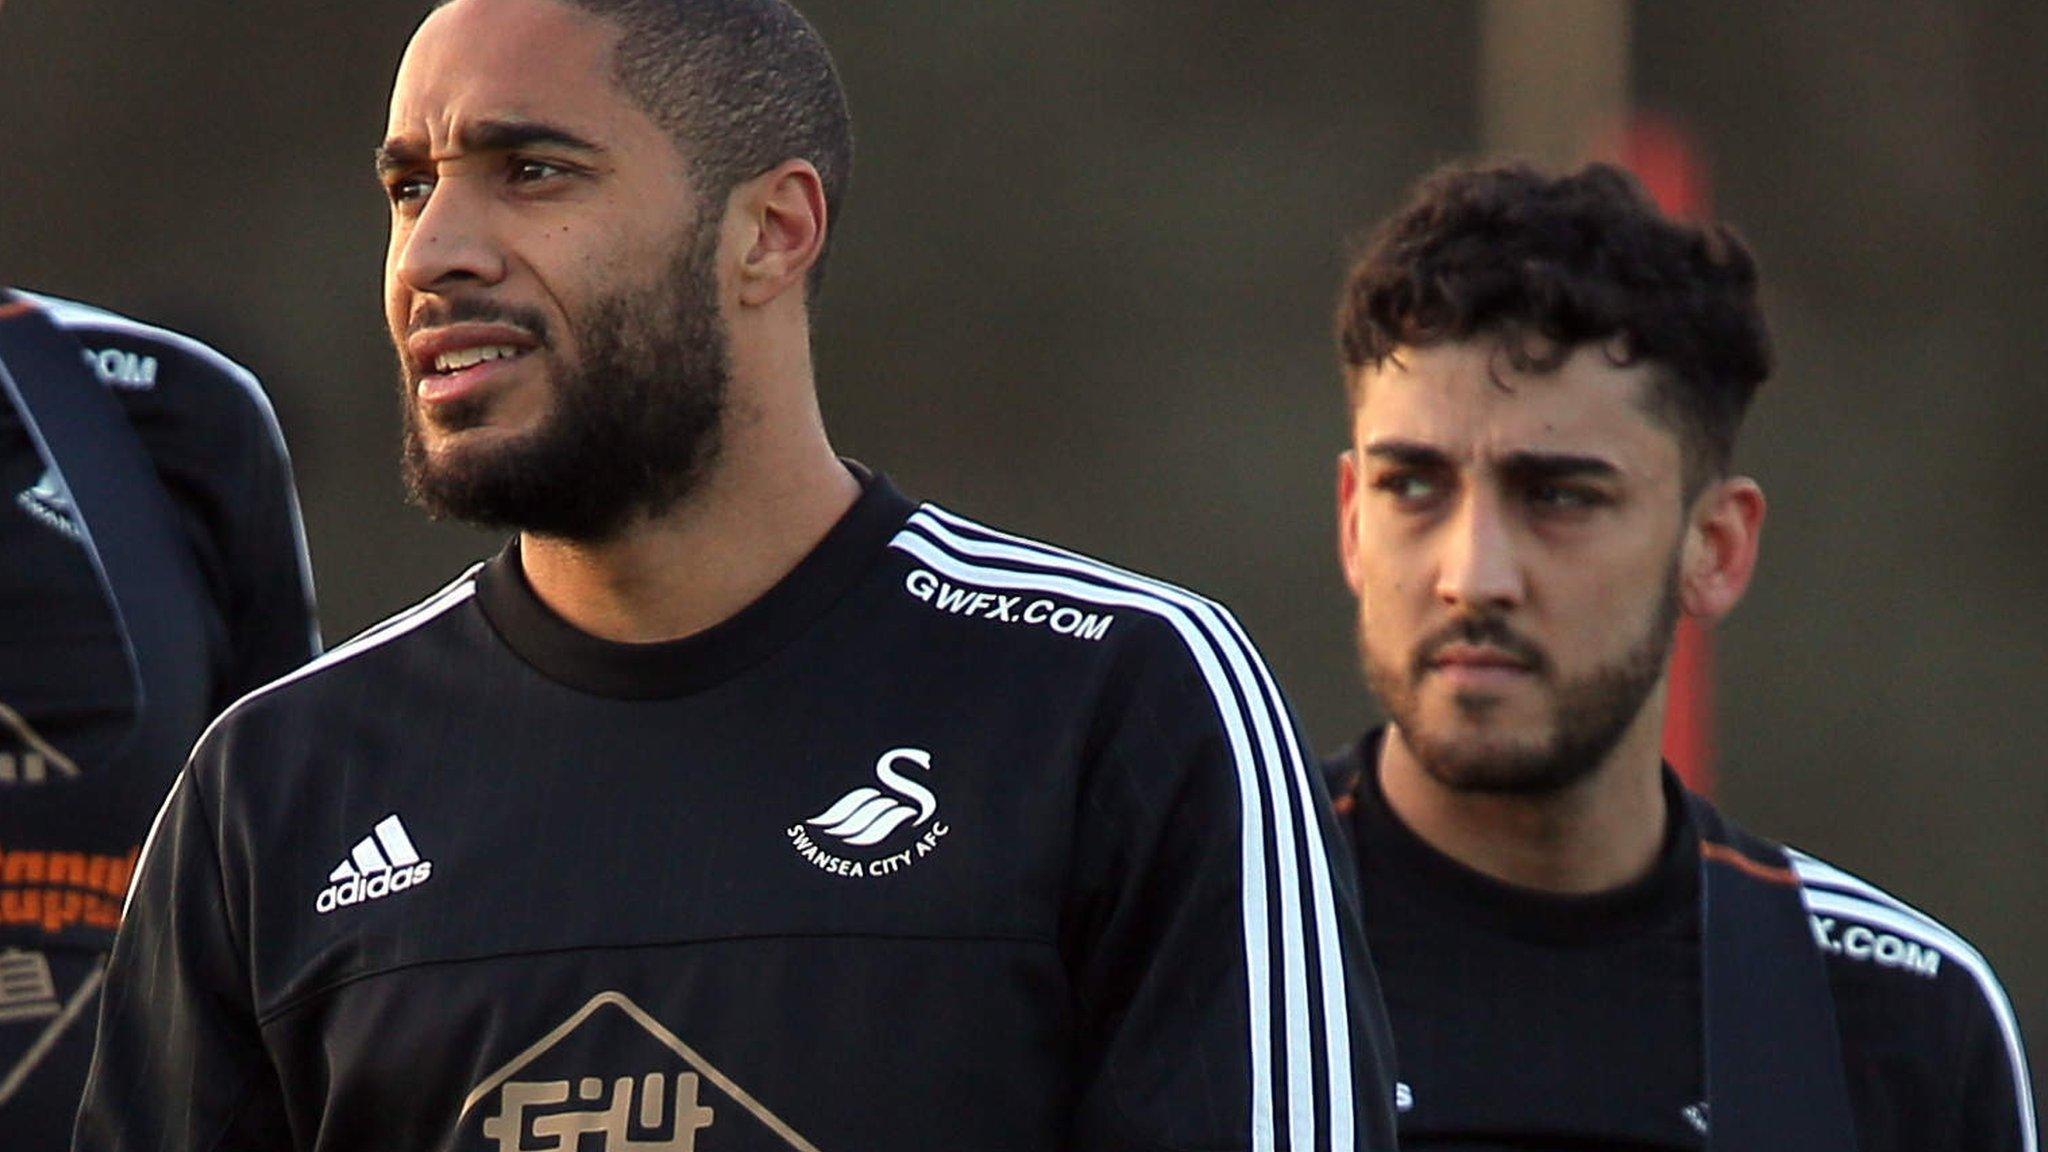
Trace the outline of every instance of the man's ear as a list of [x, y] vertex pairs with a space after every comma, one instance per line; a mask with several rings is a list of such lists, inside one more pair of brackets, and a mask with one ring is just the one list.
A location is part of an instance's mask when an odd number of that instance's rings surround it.
[[1686, 614], [1711, 625], [1731, 612], [1748, 588], [1758, 559], [1761, 533], [1766, 512], [1766, 499], [1757, 482], [1745, 476], [1732, 476], [1711, 483], [1694, 501], [1689, 517], [1681, 560], [1680, 585], [1681, 606]]
[[743, 254], [737, 269], [736, 288], [742, 306], [763, 306], [801, 286], [822, 255], [828, 232], [827, 206], [821, 177], [810, 162], [793, 158], [735, 188], [728, 204], [728, 228], [739, 228], [737, 242]]
[[1336, 501], [1339, 557], [1348, 586], [1357, 594], [1361, 586], [1359, 569], [1360, 551], [1358, 518], [1361, 483], [1357, 452], [1347, 449], [1338, 455], [1336, 463]]

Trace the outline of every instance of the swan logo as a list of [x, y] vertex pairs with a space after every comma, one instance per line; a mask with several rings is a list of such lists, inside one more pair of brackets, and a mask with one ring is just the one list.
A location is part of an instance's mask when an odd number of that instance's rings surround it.
[[35, 484], [17, 494], [16, 503], [23, 511], [43, 525], [75, 542], [83, 542], [84, 536], [77, 512], [63, 483], [55, 469], [46, 467]]
[[[902, 746], [883, 753], [875, 762], [874, 775], [882, 787], [863, 786], [852, 789], [822, 811], [785, 831], [793, 849], [809, 863], [833, 875], [856, 878], [890, 876], [931, 854], [951, 831], [946, 823], [937, 819], [938, 798], [918, 777], [928, 778], [933, 773], [932, 756], [927, 750]], [[876, 856], [870, 850], [879, 848], [886, 854]]]
[[1710, 1136], [1710, 1104], [1703, 1100], [1684, 1107], [1681, 1113], [1685, 1121], [1701, 1136]]

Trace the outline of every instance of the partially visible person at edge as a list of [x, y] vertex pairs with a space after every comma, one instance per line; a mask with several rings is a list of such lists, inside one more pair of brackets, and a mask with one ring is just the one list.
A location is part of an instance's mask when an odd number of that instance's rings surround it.
[[[1337, 474], [1342, 568], [1358, 603], [1358, 645], [1367, 681], [1389, 720], [1325, 765], [1361, 863], [1363, 914], [1396, 1037], [1400, 1140], [1407, 1149], [1743, 1148], [1702, 1046], [1709, 1028], [1784, 1029], [1781, 1020], [1743, 1020], [1742, 991], [1810, 970], [1812, 1045], [1792, 1061], [1797, 1075], [1740, 1119], [1744, 1133], [1809, 1121], [1863, 1152], [2031, 1152], [2037, 1140], [2026, 1064], [2009, 1000], [1979, 953], [1949, 928], [1845, 871], [1735, 829], [1661, 764], [1668, 653], [1681, 615], [1711, 625], [1733, 609], [1750, 581], [1766, 506], [1757, 482], [1729, 470], [1738, 423], [1772, 362], [1751, 253], [1729, 228], [1667, 220], [1626, 173], [1599, 164], [1559, 177], [1521, 166], [1456, 167], [1434, 174], [1375, 235], [1350, 273], [1338, 314], [1352, 428]], [[1725, 945], [1732, 959], [1715, 1001], [1703, 993], [1703, 960]], [[1840, 1123], [1771, 1111], [1805, 1106], [1797, 1087]], [[1727, 930], [1702, 915], [1703, 886], [1719, 900]]]
[[[204, 723], [237, 697], [309, 660], [317, 650], [310, 579], [287, 453], [268, 401], [251, 373], [189, 336], [67, 300], [0, 287], [0, 785], [0, 1148], [8, 1152], [60, 1152], [67, 1147], [87, 1071], [105, 964], [135, 860], [152, 817]], [[51, 413], [32, 410], [26, 395], [103, 388], [105, 396], [76, 397], [105, 420], [91, 427], [95, 451], [122, 450], [150, 499], [84, 514], [73, 490], [90, 488], [97, 459], [62, 456], [50, 447]], [[189, 576], [144, 572], [151, 589], [113, 588], [104, 559], [138, 531], [160, 540]], [[135, 644], [143, 632], [165, 637], [169, 652]], [[31, 361], [29, 340], [55, 360]]]
[[205, 344], [173, 331], [51, 296], [0, 290], [0, 324], [24, 323], [33, 309], [71, 343], [79, 387], [104, 387], [131, 424], [170, 502], [175, 536], [188, 544], [204, 590], [189, 608], [206, 635], [187, 660], [204, 672], [177, 693], [137, 701], [130, 690], [122, 622], [94, 569], [92, 548], [124, 525], [80, 518], [64, 474], [36, 448], [20, 410], [0, 394], [0, 674], [0, 1135], [6, 1152], [66, 1149], [86, 1072], [102, 974], [135, 859], [153, 816], [203, 724], [237, 697], [308, 661], [318, 650], [309, 571], [288, 458], [276, 421], [255, 377]]
[[392, 207], [385, 296], [403, 373], [406, 477], [427, 511], [515, 532], [505, 549], [434, 596], [241, 703], [203, 737], [144, 855], [112, 972], [77, 1148], [114, 1150], [568, 1148], [927, 1150], [1384, 1149], [1393, 1145], [1384, 1020], [1347, 891], [1350, 871], [1314, 762], [1257, 654], [1227, 612], [1190, 593], [915, 502], [828, 444], [813, 383], [809, 316], [852, 159], [849, 121], [831, 59], [811, 25], [780, 0], [455, 0], [426, 17], [400, 65], [378, 164]]

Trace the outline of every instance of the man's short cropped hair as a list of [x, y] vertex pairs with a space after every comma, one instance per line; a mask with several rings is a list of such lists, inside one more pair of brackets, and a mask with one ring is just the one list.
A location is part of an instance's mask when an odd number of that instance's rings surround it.
[[1445, 167], [1422, 181], [1405, 207], [1374, 232], [1350, 271], [1338, 310], [1338, 337], [1350, 387], [1357, 388], [1358, 369], [1383, 366], [1401, 346], [1418, 347], [1482, 336], [1500, 336], [1515, 367], [1540, 372], [1556, 368], [1578, 345], [1600, 343], [1617, 364], [1645, 363], [1654, 369], [1653, 410], [1677, 429], [1684, 452], [1687, 495], [1728, 470], [1738, 426], [1756, 390], [1773, 369], [1770, 339], [1757, 299], [1758, 271], [1749, 249], [1732, 229], [1717, 223], [1688, 224], [1663, 215], [1631, 174], [1599, 162], [1567, 175], [1545, 174], [1524, 163]]
[[[718, 213], [733, 188], [789, 159], [809, 160], [821, 176], [830, 224], [837, 224], [851, 175], [854, 137], [844, 89], [824, 40], [802, 14], [783, 0], [566, 0], [571, 6], [607, 20], [622, 31], [613, 59], [614, 83], [673, 136], [691, 163], [701, 204]], [[814, 295], [822, 282], [825, 252], [810, 271], [809, 288]]]

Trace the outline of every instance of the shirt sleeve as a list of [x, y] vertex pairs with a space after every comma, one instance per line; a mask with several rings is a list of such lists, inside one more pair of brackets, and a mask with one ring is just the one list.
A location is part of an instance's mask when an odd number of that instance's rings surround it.
[[1959, 1065], [1958, 1132], [1946, 1147], [1974, 1152], [2039, 1152], [2039, 1132], [2030, 1072], [2016, 1017], [2004, 990], [1982, 958], [1973, 953], [1967, 956], [1976, 979], [1966, 1009], [1970, 1017], [1964, 1030], [1965, 1045]]
[[1303, 752], [1298, 727], [1258, 655], [1226, 613], [1207, 605], [1179, 622], [1177, 641], [1130, 660], [1102, 723], [1078, 815], [1074, 888], [1063, 933], [1079, 1007], [1081, 1052], [1074, 1148], [1088, 1152], [1171, 1149], [1343, 1152], [1394, 1147], [1389, 1032], [1357, 917], [1350, 871], [1321, 782]]
[[216, 708], [222, 708], [246, 693], [300, 666], [318, 654], [319, 644], [310, 564], [289, 456], [276, 418], [252, 375], [245, 381], [251, 409], [244, 422], [246, 444], [232, 518], [222, 548], [229, 585], [224, 617], [228, 629], [229, 669]]
[[74, 1152], [276, 1152], [294, 1147], [284, 1119], [281, 1092], [258, 1029], [245, 956], [233, 929], [218, 849], [218, 826], [189, 769], [177, 779], [144, 849], [128, 906], [110, 958], [93, 1061], [76, 1128]]

